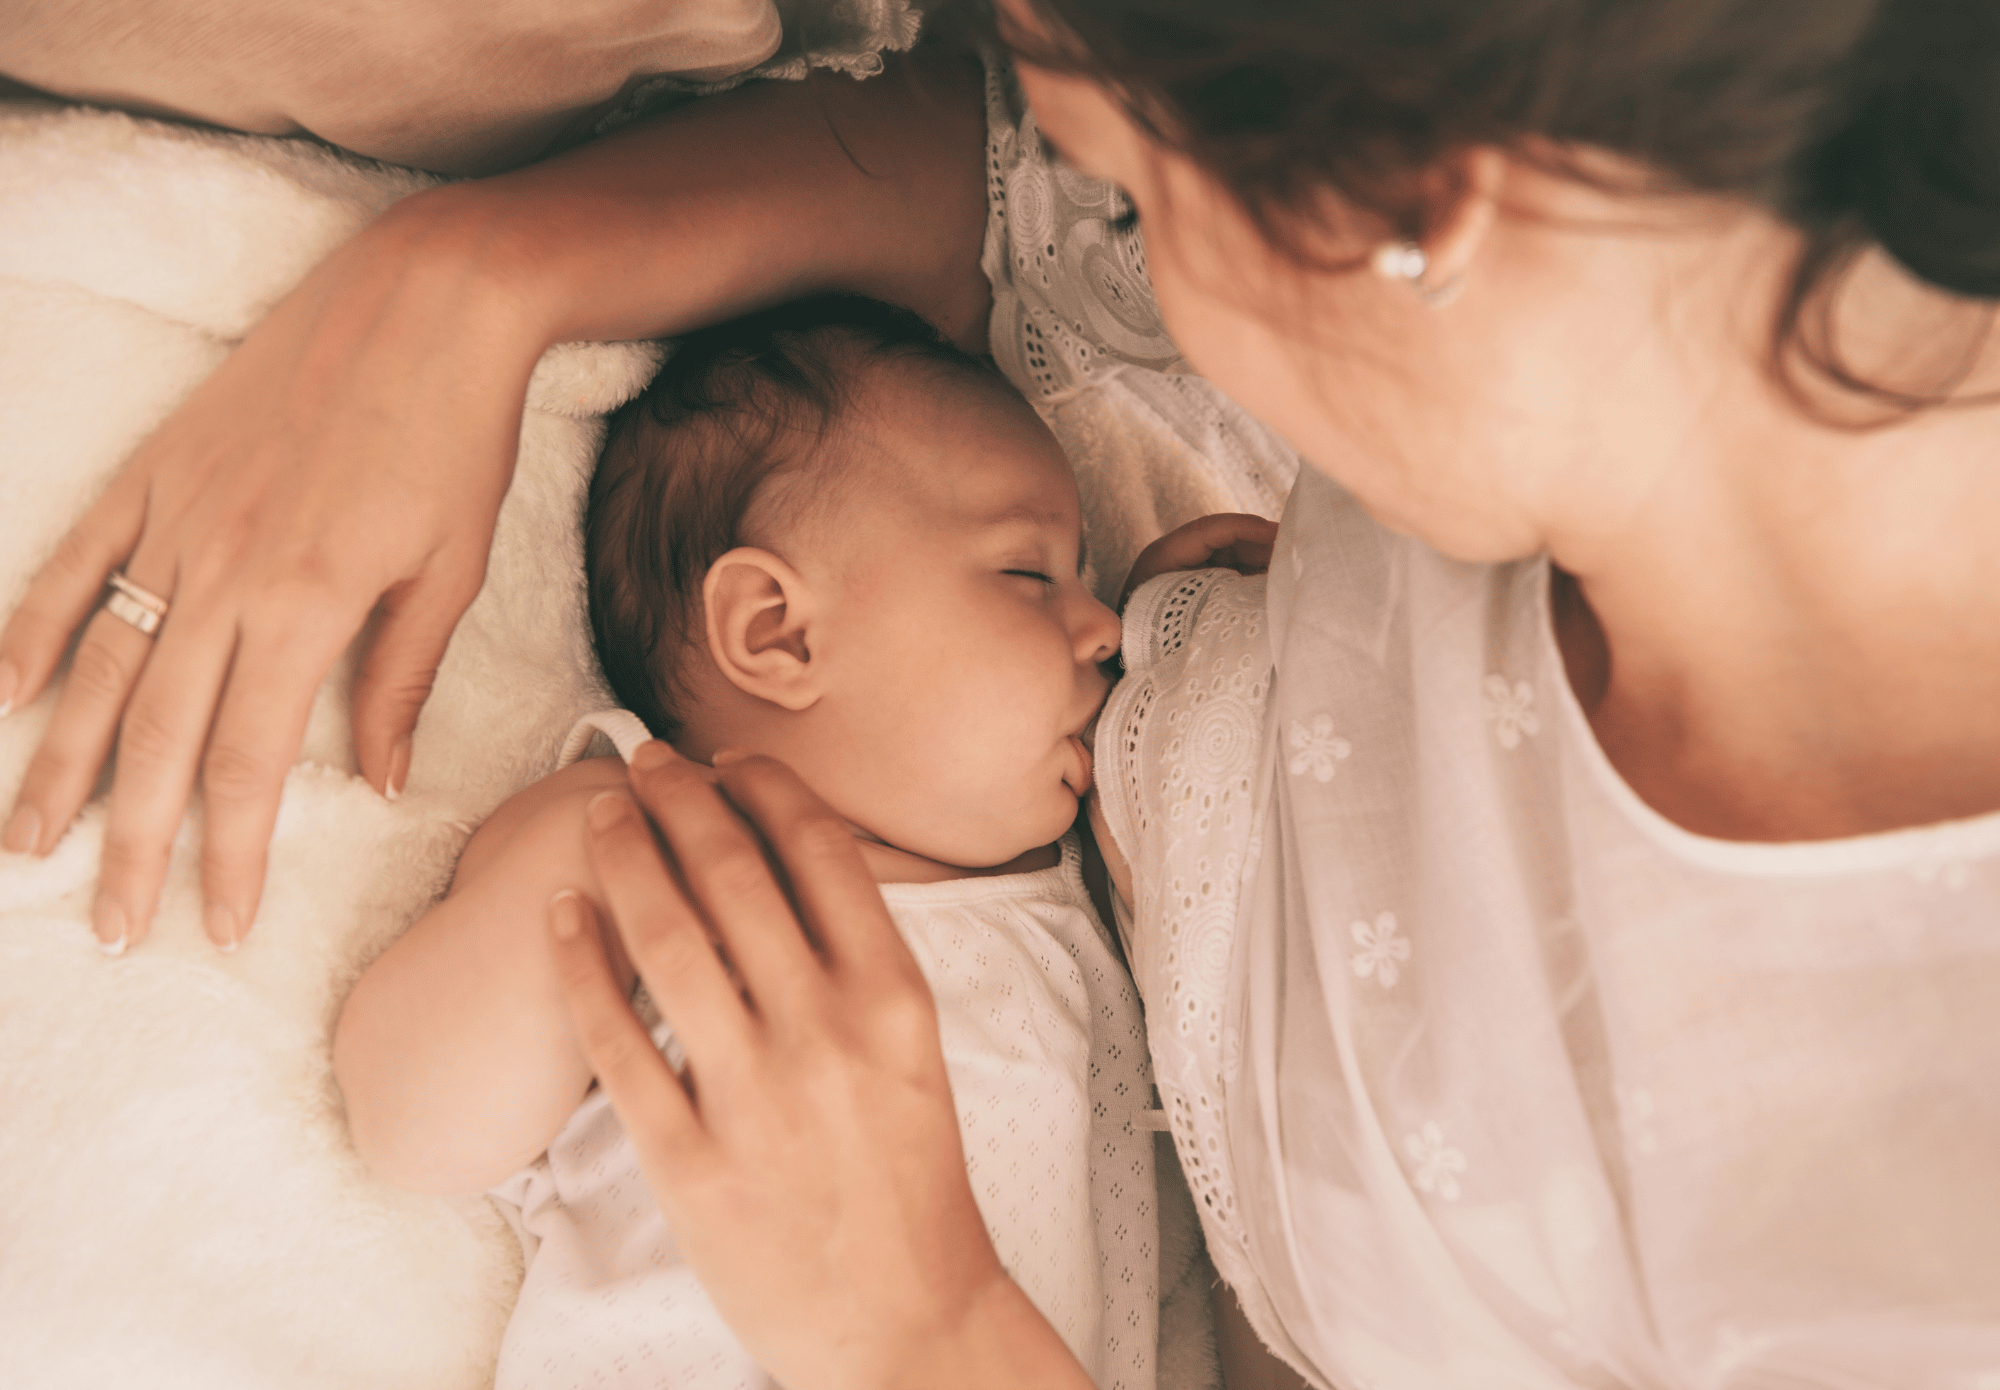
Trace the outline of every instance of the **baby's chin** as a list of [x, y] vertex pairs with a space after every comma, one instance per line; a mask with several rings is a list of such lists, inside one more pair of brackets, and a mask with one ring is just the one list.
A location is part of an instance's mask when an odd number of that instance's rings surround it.
[[938, 836], [932, 828], [948, 820], [949, 813], [942, 810], [928, 825], [911, 824], [900, 836], [893, 827], [886, 833], [874, 833], [864, 826], [855, 825], [857, 836], [867, 843], [954, 871], [957, 875], [995, 875], [1044, 867], [1061, 859], [1056, 844], [1075, 822], [1079, 798], [1064, 786], [1059, 795], [1050, 798], [1048, 809], [1020, 817], [1019, 824], [995, 828], [988, 833], [970, 836]]

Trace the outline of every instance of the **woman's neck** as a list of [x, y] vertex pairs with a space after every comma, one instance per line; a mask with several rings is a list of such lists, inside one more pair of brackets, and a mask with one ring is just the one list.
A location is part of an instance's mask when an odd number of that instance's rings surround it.
[[1689, 831], [1743, 840], [1827, 839], [2000, 810], [2000, 467], [2000, 413], [1990, 408], [1934, 409], [1872, 432], [1831, 429], [1807, 419], [1788, 400], [1769, 400], [1709, 415], [1702, 453], [1688, 447], [1621, 532], [1557, 538], [1551, 550], [1575, 580], [1558, 577], [1553, 618], [1572, 684], [1609, 759], [1643, 800]]

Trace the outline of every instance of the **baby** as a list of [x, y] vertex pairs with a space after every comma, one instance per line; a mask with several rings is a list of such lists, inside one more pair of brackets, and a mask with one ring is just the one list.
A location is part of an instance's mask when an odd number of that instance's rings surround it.
[[[589, 501], [587, 561], [592, 623], [606, 673], [625, 710], [583, 721], [555, 773], [505, 804], [468, 843], [449, 895], [369, 968], [343, 1008], [334, 1058], [357, 1148], [382, 1177], [418, 1191], [493, 1191], [515, 1214], [529, 1269], [501, 1350], [497, 1386], [762, 1386], [770, 1383], [735, 1342], [681, 1260], [624, 1136], [571, 1037], [545, 939], [547, 902], [565, 888], [604, 904], [584, 849], [583, 814], [596, 794], [626, 785], [617, 759], [574, 760], [597, 729], [627, 757], [651, 732], [699, 762], [730, 746], [780, 757], [845, 818], [933, 992], [974, 1195], [1004, 1264], [1102, 1386], [1151, 1387], [1157, 1327], [1157, 1216], [1151, 1135], [1134, 1122], [1151, 1095], [1139, 1003], [1084, 886], [1073, 822], [1092, 775], [1084, 734], [1106, 696], [1120, 622], [1085, 586], [1078, 497], [1069, 463], [1039, 418], [1002, 378], [906, 312], [854, 297], [823, 297], [748, 317], [684, 339], [652, 387], [614, 422]], [[1141, 558], [1164, 570], [1207, 557], [1204, 539], [1177, 533]], [[614, 965], [630, 989], [635, 975], [612, 941]], [[664, 1021], [655, 1040], [678, 1055]]]

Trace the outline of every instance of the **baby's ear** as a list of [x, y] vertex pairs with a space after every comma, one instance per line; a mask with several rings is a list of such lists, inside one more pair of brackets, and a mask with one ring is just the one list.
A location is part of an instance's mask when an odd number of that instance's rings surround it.
[[776, 554], [754, 547], [739, 547], [725, 553], [709, 567], [703, 587], [707, 642], [711, 657], [726, 679], [748, 694], [796, 713], [819, 700], [821, 667], [813, 663], [809, 635], [815, 613], [814, 594], [802, 575]]

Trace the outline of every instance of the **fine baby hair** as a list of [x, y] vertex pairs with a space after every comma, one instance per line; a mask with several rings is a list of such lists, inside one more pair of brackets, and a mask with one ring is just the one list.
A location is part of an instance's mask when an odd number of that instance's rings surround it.
[[769, 544], [773, 533], [803, 519], [858, 462], [837, 426], [854, 415], [867, 366], [911, 363], [1009, 395], [1012, 390], [992, 367], [949, 344], [927, 321], [907, 310], [857, 295], [824, 295], [755, 313], [682, 337], [648, 389], [613, 418], [589, 496], [585, 540], [590, 616], [597, 651], [614, 694], [659, 736], [671, 741], [682, 731], [688, 696], [682, 663], [700, 636], [703, 575], [717, 558], [740, 544]]

